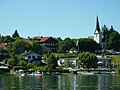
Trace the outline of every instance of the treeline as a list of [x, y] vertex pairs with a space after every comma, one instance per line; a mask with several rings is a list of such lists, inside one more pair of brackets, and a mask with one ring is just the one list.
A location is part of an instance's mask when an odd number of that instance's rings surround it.
[[106, 49], [111, 50], [120, 51], [120, 36], [119, 32], [116, 31], [113, 27], [112, 25], [109, 29], [105, 24], [102, 28], [102, 30], [106, 44]]
[[[7, 35], [5, 36], [1, 36], [0, 34], [0, 44], [2, 43], [6, 43], [6, 47], [2, 48], [0, 48], [0, 61], [8, 61], [5, 63], [11, 64], [9, 65], [13, 64], [13, 65], [15, 64], [11, 61], [17, 60], [22, 58], [18, 56], [20, 55], [20, 54], [25, 52], [26, 51], [33, 51], [41, 54], [42, 56], [44, 53], [48, 53], [51, 52], [46, 46], [42, 45], [39, 43], [35, 41], [33, 41], [30, 43], [27, 42], [23, 39], [25, 38], [20, 37], [20, 36], [17, 30], [16, 29], [12, 36]], [[96, 53], [100, 51], [102, 49], [100, 44], [97, 43], [93, 40], [88, 38], [84, 38], [72, 39], [68, 37], [69, 38], [62, 39], [59, 37], [60, 38], [55, 38], [57, 41], [56, 46], [57, 44], [57, 50], [55, 52], [61, 53], [65, 53], [70, 51], [74, 53], [74, 51], [83, 52], [89, 52]], [[120, 35], [113, 27], [112, 25], [109, 29], [105, 24], [102, 28], [101, 32], [104, 36], [104, 40], [106, 44], [106, 49], [111, 50], [119, 51], [120, 49]], [[19, 65], [26, 63], [23, 61], [24, 62], [16, 61], [19, 64], [17, 65], [21, 64]], [[18, 59], [15, 58], [17, 57]]]
[[[76, 51], [74, 50], [82, 52], [86, 51], [93, 52], [94, 52], [98, 50], [101, 50], [101, 45], [97, 43], [93, 40], [88, 38], [84, 38], [72, 39], [68, 37], [69, 38], [62, 39], [59, 37], [60, 38], [55, 38], [57, 41], [57, 48], [56, 52], [64, 53], [70, 51]], [[20, 48], [21, 51], [17, 50], [16, 51], [12, 49], [11, 51], [10, 49], [10, 53], [12, 52], [16, 54], [19, 54], [26, 50], [27, 52], [29, 49], [37, 51], [38, 52], [48, 52], [44, 50], [47, 50], [47, 48], [41, 45], [36, 45], [36, 43], [35, 42], [31, 44], [31, 45], [24, 41], [25, 40], [21, 37], [19, 35], [16, 29], [15, 31], [12, 36], [12, 37], [8, 35], [6, 36], [1, 36], [0, 34], [0, 43], [5, 43], [10, 44], [8, 45], [18, 49]], [[120, 49], [120, 36], [119, 32], [116, 31], [113, 27], [112, 25], [109, 29], [106, 25], [104, 25], [101, 30], [103, 35], [104, 35], [104, 40], [106, 44], [106, 49], [111, 50], [119, 51]], [[40, 51], [38, 50], [39, 46], [41, 50]], [[31, 48], [32, 46], [32, 49]]]

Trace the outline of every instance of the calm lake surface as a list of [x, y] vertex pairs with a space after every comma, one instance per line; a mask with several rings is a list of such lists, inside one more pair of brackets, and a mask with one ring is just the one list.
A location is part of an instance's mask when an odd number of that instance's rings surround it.
[[69, 74], [66, 74], [62, 75], [50, 75], [34, 76], [23, 76], [25, 77], [19, 76], [8, 76], [0, 75], [0, 90], [120, 90], [120, 76], [116, 75], [103, 74], [99, 75], [81, 75], [77, 74], [79, 75]]

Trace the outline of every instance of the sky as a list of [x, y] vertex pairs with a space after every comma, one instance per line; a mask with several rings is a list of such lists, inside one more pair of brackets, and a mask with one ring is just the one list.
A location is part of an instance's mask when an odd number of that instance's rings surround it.
[[112, 24], [114, 28], [114, 29], [120, 32], [120, 0], [0, 0], [0, 34], [4, 36], [7, 35], [13, 36], [12, 35], [17, 29], [20, 36], [26, 38], [29, 36], [31, 37], [36, 36], [48, 36], [66, 38], [68, 37], [73, 38], [85, 38], [89, 36], [92, 36], [95, 30], [96, 23], [96, 19], [97, 15], [98, 15], [100, 27], [103, 27], [105, 23], [105, 25], [110, 28]]

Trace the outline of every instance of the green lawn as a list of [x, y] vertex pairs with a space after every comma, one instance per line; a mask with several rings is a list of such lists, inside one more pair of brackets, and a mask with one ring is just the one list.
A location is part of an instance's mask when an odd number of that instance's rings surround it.
[[74, 53], [53, 53], [60, 58], [76, 58], [78, 54]]
[[[74, 53], [53, 53], [60, 58], [67, 59], [76, 58], [78, 54]], [[106, 56], [112, 58], [112, 62], [115, 64], [120, 64], [120, 55], [108, 55]]]
[[112, 62], [115, 64], [120, 64], [120, 55], [107, 55], [107, 56], [112, 58]]

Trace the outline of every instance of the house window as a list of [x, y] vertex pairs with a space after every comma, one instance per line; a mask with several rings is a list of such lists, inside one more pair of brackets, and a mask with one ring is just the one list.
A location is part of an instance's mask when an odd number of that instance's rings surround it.
[[31, 56], [28, 56], [28, 59], [31, 59]]
[[37, 56], [37, 58], [40, 58], [40, 56]]
[[35, 56], [32, 56], [32, 59], [35, 59]]

